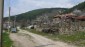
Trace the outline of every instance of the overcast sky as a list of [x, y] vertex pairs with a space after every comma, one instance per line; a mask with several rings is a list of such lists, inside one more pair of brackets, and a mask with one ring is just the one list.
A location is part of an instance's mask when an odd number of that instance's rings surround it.
[[[85, 0], [14, 0], [10, 0], [11, 11], [11, 15], [15, 15], [23, 13], [29, 11], [36, 9], [45, 8], [55, 8], [59, 7], [64, 8], [70, 8], [78, 4], [79, 3], [83, 2], [84, 1], [85, 1]], [[5, 17], [8, 16], [8, 12], [9, 14], [8, 10], [9, 4], [9, 0], [3, 0], [5, 1], [4, 4], [4, 15]]]

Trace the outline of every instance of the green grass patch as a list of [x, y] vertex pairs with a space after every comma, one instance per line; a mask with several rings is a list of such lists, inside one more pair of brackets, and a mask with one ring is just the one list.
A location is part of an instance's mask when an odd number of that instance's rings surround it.
[[76, 41], [85, 40], [85, 32], [79, 32], [72, 35], [59, 35], [58, 37], [61, 39], [74, 42]]
[[9, 37], [9, 35], [6, 31], [5, 33], [4, 31], [3, 36], [2, 42], [3, 40], [2, 45], [4, 47], [11, 47], [13, 43]]
[[69, 43], [72, 43], [79, 46], [85, 46], [85, 32], [78, 32], [72, 35], [58, 35], [58, 37], [59, 39]]

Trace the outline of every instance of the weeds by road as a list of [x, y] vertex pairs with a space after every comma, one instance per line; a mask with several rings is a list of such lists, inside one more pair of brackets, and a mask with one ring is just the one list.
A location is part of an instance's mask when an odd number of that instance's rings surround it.
[[2, 36], [3, 36], [2, 41], [2, 46], [5, 47], [11, 47], [13, 43], [9, 37], [9, 34], [6, 32], [4, 32]]
[[85, 32], [78, 32], [73, 35], [59, 35], [58, 38], [66, 42], [75, 44], [76, 45], [83, 47], [85, 47]]

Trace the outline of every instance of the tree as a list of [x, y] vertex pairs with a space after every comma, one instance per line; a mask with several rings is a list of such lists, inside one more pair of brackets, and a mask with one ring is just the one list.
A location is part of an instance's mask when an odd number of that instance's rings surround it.
[[[72, 12], [74, 13], [76, 17], [81, 16], [82, 13], [81, 10], [78, 10], [76, 9]], [[79, 30], [79, 26], [80, 26], [79, 20], [75, 19], [75, 28], [77, 27], [77, 30]], [[76, 23], [77, 20], [79, 22]]]
[[80, 16], [82, 14], [81, 10], [79, 10], [75, 9], [73, 12], [76, 16]]

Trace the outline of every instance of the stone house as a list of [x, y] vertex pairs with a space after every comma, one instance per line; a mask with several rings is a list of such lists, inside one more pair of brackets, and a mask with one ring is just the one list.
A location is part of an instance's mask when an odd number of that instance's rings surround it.
[[[12, 25], [14, 25], [12, 21], [11, 22], [7, 21], [6, 20], [3, 24], [3, 29], [8, 29], [9, 27], [10, 26], [10, 28], [14, 26]], [[9, 24], [10, 24], [10, 25], [9, 25]]]

